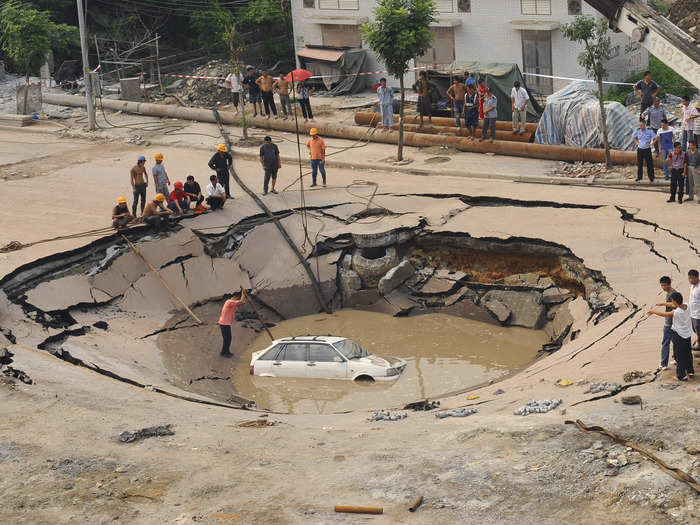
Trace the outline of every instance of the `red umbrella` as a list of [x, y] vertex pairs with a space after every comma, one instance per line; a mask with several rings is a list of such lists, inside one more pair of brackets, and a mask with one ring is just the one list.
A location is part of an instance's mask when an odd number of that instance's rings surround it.
[[289, 73], [288, 73], [285, 79], [286, 81], [290, 82], [292, 81], [297, 82], [308, 79], [313, 76], [313, 72], [303, 69], [296, 69]]

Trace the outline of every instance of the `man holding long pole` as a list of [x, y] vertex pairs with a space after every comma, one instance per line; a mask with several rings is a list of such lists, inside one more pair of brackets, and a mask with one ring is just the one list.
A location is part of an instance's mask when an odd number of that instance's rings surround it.
[[238, 307], [241, 306], [247, 302], [247, 297], [244, 289], [242, 287], [240, 292], [235, 292], [232, 298], [227, 300], [223, 305], [218, 323], [222, 337], [222, 343], [221, 356], [226, 357], [231, 357], [230, 346], [232, 338], [232, 324], [235, 318], [235, 313]]

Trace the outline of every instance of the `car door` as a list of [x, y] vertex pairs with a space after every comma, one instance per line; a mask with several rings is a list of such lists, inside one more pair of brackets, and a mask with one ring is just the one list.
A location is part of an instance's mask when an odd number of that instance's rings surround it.
[[347, 377], [347, 362], [337, 351], [328, 344], [318, 343], [309, 343], [308, 360], [306, 364], [307, 372], [307, 377], [314, 378], [339, 379], [343, 379]]
[[284, 350], [277, 356], [277, 360], [272, 363], [273, 372], [275, 376], [282, 377], [306, 377], [307, 373], [307, 343], [286, 343]]
[[277, 356], [283, 351], [284, 345], [277, 344], [266, 352], [255, 361], [254, 364], [255, 375], [276, 375], [277, 367], [272, 364], [277, 361]]

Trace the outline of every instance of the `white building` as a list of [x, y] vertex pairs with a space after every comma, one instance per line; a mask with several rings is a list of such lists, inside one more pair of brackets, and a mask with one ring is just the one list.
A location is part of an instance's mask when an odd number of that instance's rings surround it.
[[[433, 48], [423, 57], [416, 57], [416, 64], [444, 64], [475, 61], [516, 63], [522, 72], [573, 78], [585, 78], [585, 73], [576, 60], [582, 48], [564, 38], [560, 30], [562, 25], [573, 20], [577, 14], [601, 15], [582, 0], [436, 0], [438, 13], [432, 27], [434, 35]], [[372, 0], [292, 0], [293, 23], [296, 53], [314, 53], [304, 49], [306, 45], [318, 45], [357, 48], [364, 47], [359, 29], [361, 24], [372, 20], [376, 2]], [[613, 57], [608, 64], [609, 80], [620, 80], [631, 73], [645, 68], [648, 62], [647, 52], [622, 33], [612, 33]], [[524, 75], [529, 88], [544, 94], [548, 94], [565, 86], [569, 81]], [[369, 71], [383, 69], [370, 51], [365, 70]]]

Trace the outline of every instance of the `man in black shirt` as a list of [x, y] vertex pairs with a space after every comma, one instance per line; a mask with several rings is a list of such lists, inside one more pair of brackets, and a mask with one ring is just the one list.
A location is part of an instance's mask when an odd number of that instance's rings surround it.
[[229, 167], [232, 166], [232, 156], [227, 152], [227, 148], [225, 144], [219, 144], [217, 147], [217, 152], [213, 155], [208, 164], [209, 168], [216, 171], [218, 180], [225, 188], [227, 198], [232, 198], [229, 189]]
[[196, 199], [196, 206], [198, 206], [203, 202], [204, 198], [202, 195], [200, 185], [197, 183], [192, 175], [188, 175], [186, 181], [184, 185], [184, 191], [193, 203]]
[[266, 136], [259, 152], [261, 165], [264, 169], [264, 182], [263, 195], [268, 194], [268, 185], [271, 180], [271, 193], [277, 194], [278, 193], [275, 189], [278, 169], [281, 167], [281, 161], [278, 147], [272, 143], [270, 136]]
[[253, 103], [254, 113], [253, 117], [257, 116], [259, 107], [261, 116], [263, 111], [262, 106], [262, 96], [260, 86], [256, 83], [259, 76], [255, 71], [253, 67], [248, 67], [248, 73], [241, 82], [248, 90], [249, 102]]

